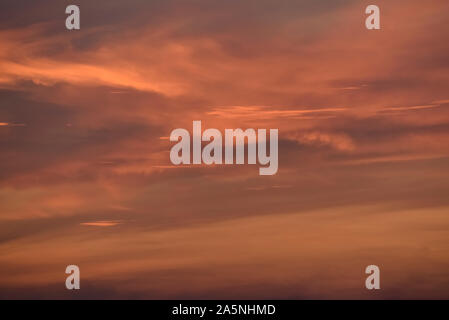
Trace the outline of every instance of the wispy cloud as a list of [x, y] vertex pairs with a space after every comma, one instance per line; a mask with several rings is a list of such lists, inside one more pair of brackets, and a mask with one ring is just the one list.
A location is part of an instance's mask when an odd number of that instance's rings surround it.
[[100, 221], [86, 222], [80, 223], [80, 225], [87, 226], [105, 227], [115, 226], [124, 223], [121, 221], [116, 221], [110, 220], [112, 221]]
[[[62, 264], [83, 263], [86, 281], [105, 281], [103, 294], [119, 287], [117, 296], [168, 297], [235, 297], [241, 291], [243, 297], [261, 297], [269, 286], [270, 298], [296, 297], [299, 287], [302, 297], [367, 297], [359, 288], [359, 271], [374, 260], [392, 272], [391, 287], [383, 287], [386, 296], [447, 298], [447, 217], [449, 177], [448, 41], [448, 1], [399, 0], [382, 4], [382, 31], [373, 33], [365, 29], [361, 1], [320, 1], [288, 0], [281, 5], [275, 1], [215, 1], [196, 1], [194, 6], [182, 0], [154, 1], [82, 1], [82, 29], [76, 32], [65, 31], [57, 1], [29, 2], [30, 11], [13, 0], [3, 0], [0, 5], [0, 293], [24, 295], [22, 288], [33, 287], [40, 297], [47, 292], [46, 284], [59, 287]], [[276, 176], [261, 178], [254, 166], [173, 166], [169, 161], [171, 129], [180, 128], [191, 130], [192, 120], [201, 120], [204, 128], [279, 128], [279, 170]], [[409, 287], [410, 279], [422, 279]]]

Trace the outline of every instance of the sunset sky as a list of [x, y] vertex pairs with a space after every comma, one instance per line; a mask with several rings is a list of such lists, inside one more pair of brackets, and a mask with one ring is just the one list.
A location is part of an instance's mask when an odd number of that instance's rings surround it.
[[[0, 298], [174, 299], [217, 298], [330, 299], [449, 298], [449, 0], [252, 0], [98, 0], [56, 1], [2, 0], [0, 4]], [[258, 165], [174, 166], [170, 161], [170, 132], [177, 127], [192, 130], [193, 120], [201, 120], [204, 128], [279, 128], [279, 170], [274, 176], [259, 176]], [[69, 31], [65, 26], [65, 7], [76, 3], [81, 9], [81, 29]], [[381, 30], [365, 29], [365, 8], [372, 3], [381, 7]], [[81, 271], [81, 290], [70, 291], [65, 288], [66, 265], [78, 265]], [[373, 263], [381, 269], [381, 290], [367, 291], [365, 268]]]

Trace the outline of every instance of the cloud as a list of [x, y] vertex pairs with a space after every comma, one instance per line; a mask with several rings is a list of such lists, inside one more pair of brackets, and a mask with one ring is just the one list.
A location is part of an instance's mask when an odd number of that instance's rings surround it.
[[[382, 4], [381, 32], [370, 32], [364, 28], [364, 4], [357, 1], [257, 1], [195, 1], [80, 1], [82, 28], [78, 33], [64, 30], [64, 4], [50, 0], [27, 4], [5, 0], [0, 11], [0, 267], [1, 296], [65, 296], [56, 289], [66, 264], [82, 263], [88, 290], [84, 297], [243, 297], [279, 298], [366, 297], [360, 290], [360, 271], [375, 258], [391, 275], [383, 297], [447, 297], [447, 242], [445, 237], [448, 179], [449, 114], [447, 106], [448, 57], [447, 24], [446, 4], [441, 1], [398, 1]], [[166, 139], [174, 128], [191, 129], [192, 120], [201, 120], [204, 128], [279, 128], [279, 172], [273, 177], [259, 177], [257, 165], [173, 167], [168, 157], [172, 143]], [[422, 280], [428, 287], [408, 283], [408, 279]]]
[[122, 223], [121, 221], [95, 221], [91, 222], [84, 222], [79, 224], [85, 226], [89, 226], [106, 227], [115, 226]]

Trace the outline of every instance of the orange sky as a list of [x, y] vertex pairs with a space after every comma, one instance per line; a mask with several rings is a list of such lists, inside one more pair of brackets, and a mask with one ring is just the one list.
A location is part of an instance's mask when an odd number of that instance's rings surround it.
[[[449, 298], [449, 57], [449, 3], [445, 0], [374, 1], [381, 9], [381, 31], [366, 30], [364, 9], [373, 2], [352, 0], [164, 1], [118, 0], [78, 1], [81, 11], [81, 31], [67, 31], [64, 24], [66, 3], [50, 0], [33, 3], [3, 0], [0, 11], [0, 298]], [[192, 129], [192, 120], [201, 120], [204, 128], [279, 128], [279, 170], [275, 176], [258, 176], [258, 166], [171, 166], [169, 154], [172, 143], [166, 138], [174, 128]], [[381, 268], [381, 291], [366, 291], [364, 268], [373, 263]], [[81, 268], [81, 291], [65, 290], [65, 266], [73, 264]]]

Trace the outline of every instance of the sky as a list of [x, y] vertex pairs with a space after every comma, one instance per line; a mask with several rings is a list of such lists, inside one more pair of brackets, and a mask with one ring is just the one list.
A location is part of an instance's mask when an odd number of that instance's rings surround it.
[[[449, 299], [449, 41], [449, 2], [445, 0], [375, 0], [257, 0], [222, 1], [190, 0], [77, 0], [81, 13], [81, 30], [65, 29], [65, 8], [72, 2], [51, 0], [1, 0], [0, 13], [0, 299], [263, 299]], [[279, 132], [279, 170], [274, 176], [259, 176], [258, 165], [174, 166], [170, 161], [170, 132], [177, 127], [191, 131], [193, 120], [201, 120], [204, 128], [277, 128]], [[380, 6], [381, 30], [365, 29], [365, 8], [372, 3]], [[365, 289], [365, 267], [372, 264], [380, 267], [381, 291]], [[67, 265], [78, 265], [81, 272], [81, 290], [68, 291], [65, 287]]]

